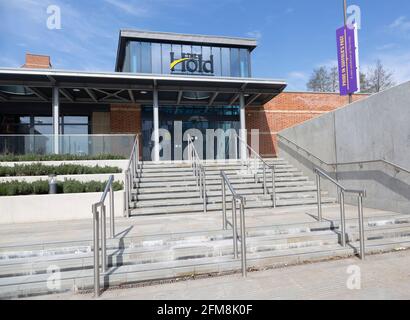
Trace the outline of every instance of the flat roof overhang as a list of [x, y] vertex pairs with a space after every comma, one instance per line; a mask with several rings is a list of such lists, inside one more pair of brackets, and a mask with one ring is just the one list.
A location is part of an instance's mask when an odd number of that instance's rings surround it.
[[[0, 92], [0, 102], [52, 102], [52, 87], [58, 87], [60, 92], [60, 103], [125, 103], [152, 104], [154, 86], [158, 91], [160, 105], [193, 105], [226, 106], [239, 104], [239, 93], [245, 93], [245, 106], [256, 105], [263, 105], [282, 92], [286, 86], [286, 82], [278, 80], [246, 78], [228, 78], [197, 76], [144, 74], [136, 74], [113, 72], [109, 73], [101, 72], [68, 71], [44, 69], [20, 69], [0, 68], [0, 86], [21, 86], [34, 94], [29, 95], [13, 94], [5, 90]], [[192, 100], [185, 97], [185, 92], [193, 92], [208, 93], [205, 100]]]

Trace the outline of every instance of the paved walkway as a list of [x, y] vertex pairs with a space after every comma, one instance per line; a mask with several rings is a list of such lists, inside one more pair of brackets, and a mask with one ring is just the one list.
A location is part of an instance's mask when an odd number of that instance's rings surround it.
[[[410, 251], [402, 251], [400, 252], [370, 256], [363, 262], [355, 258], [344, 260], [325, 262], [250, 273], [245, 280], [239, 275], [234, 275], [204, 279], [186, 281], [155, 286], [107, 291], [99, 299], [149, 299], [160, 300], [173, 299], [182, 300], [197, 299], [201, 300], [216, 299], [311, 299], [319, 300], [336, 299], [410, 299]], [[92, 294], [62, 294], [36, 298], [37, 299], [92, 299]], [[361, 277], [361, 289], [349, 289], [347, 283], [355, 284], [359, 282], [348, 281], [352, 274], [347, 273], [350, 267], [356, 276], [359, 269]]]

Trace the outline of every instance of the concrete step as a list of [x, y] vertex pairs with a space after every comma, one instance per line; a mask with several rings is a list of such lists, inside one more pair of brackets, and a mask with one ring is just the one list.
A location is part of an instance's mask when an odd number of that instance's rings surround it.
[[[183, 179], [185, 180], [178, 179], [174, 179], [165, 181], [161, 180], [155, 181], [142, 181], [138, 183], [139, 188], [152, 187], [161, 187], [184, 186], [196, 186], [196, 181], [193, 177], [192, 179]], [[277, 177], [275, 181], [275, 186], [280, 185], [280, 183], [295, 182], [307, 182], [309, 181], [308, 177], [300, 176], [292, 176], [290, 177]], [[247, 177], [245, 178], [235, 178], [229, 179], [233, 185], [241, 183], [255, 183], [254, 177]], [[221, 184], [221, 179], [214, 179], [212, 180], [207, 180], [207, 185], [214, 185]], [[271, 187], [271, 183], [268, 182], [267, 185]]]
[[[151, 195], [155, 197], [162, 197], [161, 194], [170, 194], [172, 193], [176, 195], [180, 193], [193, 192], [197, 192], [197, 196], [199, 191], [192, 191], [192, 188], [188, 188], [183, 186], [184, 187], [160, 188], [142, 188], [138, 190], [139, 197], [144, 196], [140, 200], [147, 196]], [[289, 186], [276, 187], [276, 193], [299, 192], [312, 191], [316, 191], [316, 186], [312, 184], [307, 184], [304, 186]], [[253, 183], [249, 184], [242, 184], [236, 185], [236, 190], [240, 193], [241, 190], [245, 190], [251, 192], [263, 192], [263, 185], [259, 183], [258, 184]], [[211, 192], [215, 194], [221, 193], [221, 185], [207, 185], [207, 195]], [[271, 193], [272, 188], [268, 188], [269, 193]]]
[[[165, 171], [167, 170], [159, 171], [149, 171], [145, 169], [141, 172], [140, 178], [161, 177], [178, 177], [193, 176], [193, 170], [189, 168], [185, 169], [173, 170]], [[214, 170], [206, 170], [206, 176], [215, 177], [215, 176], [219, 177], [222, 169], [227, 175], [242, 175], [244, 174], [249, 175], [253, 175], [256, 173], [253, 171], [249, 171], [244, 168], [236, 168], [230, 169], [221, 168]], [[297, 169], [291, 166], [286, 166], [286, 168], [275, 168], [275, 174], [287, 173], [296, 172], [301, 174], [300, 170]], [[262, 169], [257, 170], [258, 175], [262, 177], [263, 172]], [[265, 172], [270, 175], [272, 171], [268, 170]]]
[[[193, 174], [173, 175], [163, 175], [159, 174], [154, 176], [142, 176], [138, 178], [139, 183], [152, 182], [157, 182], [178, 181], [186, 181], [197, 180]], [[233, 179], [254, 179], [256, 175], [249, 173], [240, 174], [235, 172], [227, 172], [228, 178]], [[295, 170], [291, 172], [287, 171], [275, 174], [275, 179], [287, 177], [298, 177], [303, 176], [303, 173]], [[220, 181], [221, 178], [219, 173], [215, 174], [206, 175], [206, 180], [209, 181], [216, 181], [214, 180]], [[257, 174], [257, 177], [262, 180], [263, 178], [262, 174]], [[267, 180], [270, 180], [268, 176], [267, 175]]]
[[[192, 191], [192, 189], [182, 188], [182, 190], [177, 191], [173, 190], [170, 192], [165, 192], [163, 189], [163, 192], [147, 193], [147, 192], [137, 195], [138, 201], [151, 200], [171, 199], [184, 198], [196, 198], [200, 196], [200, 190]], [[311, 196], [316, 195], [316, 193], [310, 193], [315, 191], [317, 189], [313, 186], [308, 187], [280, 188], [275, 189], [277, 193], [277, 198], [294, 198], [298, 196], [302, 196], [308, 194]], [[257, 188], [236, 189], [238, 194], [246, 196], [249, 195], [263, 195], [263, 189], [261, 185]], [[207, 188], [207, 197], [216, 197], [221, 196], [221, 188], [213, 189]], [[321, 195], [327, 195], [327, 191], [323, 191]]]
[[[202, 201], [200, 199], [197, 201], [193, 201], [199, 204], [192, 204], [186, 205], [186, 202], [182, 205], [172, 205], [153, 207], [143, 207], [137, 208], [133, 207], [134, 203], [130, 203], [131, 209], [131, 215], [154, 215], [165, 214], [188, 213], [203, 212], [204, 209]], [[285, 206], [297, 206], [302, 205], [317, 204], [316, 198], [311, 198], [301, 199], [280, 199], [275, 202], [278, 207]], [[245, 208], [249, 209], [256, 208], [271, 208], [273, 205], [272, 200], [250, 200], [246, 202]], [[211, 203], [210, 204], [208, 200], [207, 211], [221, 211], [221, 203]], [[334, 203], [336, 199], [323, 197], [322, 200], [323, 203]], [[226, 208], [231, 209], [231, 203], [229, 201]]]
[[[191, 239], [175, 240], [142, 246], [135, 246], [119, 250], [119, 249], [107, 250], [107, 262], [110, 267], [119, 267], [125, 265], [144, 264], [207, 257], [216, 257], [229, 255], [233, 255], [232, 238], [232, 230], [223, 236], [219, 234], [219, 238], [206, 239], [204, 238], [195, 240]], [[36, 274], [47, 273], [47, 268], [51, 265], [59, 266], [60, 272], [76, 269], [80, 270], [93, 268], [93, 252], [86, 253], [82, 253], [58, 255], [49, 255], [45, 257], [12, 259], [10, 260], [0, 261], [0, 284], [1, 278]], [[332, 244], [338, 244], [338, 235], [331, 231], [317, 231], [315, 232], [296, 234], [290, 237], [287, 235], [265, 235], [254, 237], [247, 237], [247, 252], [254, 253], [270, 250], [284, 250], [294, 248], [305, 248], [313, 246]]]
[[[192, 173], [192, 169], [191, 165], [186, 167], [173, 167], [151, 168], [143, 168], [141, 173], [149, 175], [151, 174], [172, 173]], [[243, 170], [245, 166], [238, 165], [236, 166], [227, 166], [213, 167], [215, 166], [206, 167], [206, 171], [208, 175], [208, 173], [219, 174], [221, 170], [226, 171], [230, 171], [239, 172]], [[275, 172], [279, 172], [282, 170], [296, 170], [292, 165], [284, 164], [280, 164], [275, 166]]]
[[[103, 286], [105, 287], [135, 283], [157, 280], [174, 279], [188, 276], [214, 273], [219, 274], [225, 272], [240, 270], [240, 260], [235, 260], [232, 256], [210, 257], [172, 261], [134, 265], [126, 265], [110, 269], [106, 274], [101, 275]], [[89, 269], [61, 272], [60, 286], [50, 288], [49, 282], [50, 274], [38, 274], [5, 278], [0, 282], [0, 298], [5, 299], [69, 291], [74, 290], [89, 289], [93, 288], [93, 269]], [[251, 269], [255, 268], [274, 267], [305, 263], [335, 258], [345, 258], [354, 255], [358, 247], [359, 243], [353, 243], [348, 247], [344, 248], [336, 244], [315, 246], [307, 248], [298, 248], [251, 253], [247, 253], [247, 267]], [[394, 239], [381, 242], [377, 240], [367, 242], [366, 249], [367, 254], [394, 250], [398, 248], [410, 248], [410, 238]]]

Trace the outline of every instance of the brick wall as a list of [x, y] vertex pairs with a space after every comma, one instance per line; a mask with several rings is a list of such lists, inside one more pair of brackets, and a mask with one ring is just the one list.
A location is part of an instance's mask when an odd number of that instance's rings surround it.
[[[286, 92], [279, 95], [263, 106], [257, 107], [248, 107], [246, 111], [247, 119], [247, 128], [249, 132], [252, 129], [259, 129], [260, 133], [260, 153], [264, 156], [276, 156], [277, 150], [276, 133], [282, 130], [321, 115], [345, 105], [349, 102], [347, 97], [342, 97], [336, 93], [296, 93]], [[353, 95], [353, 102], [367, 97], [368, 95]]]
[[25, 64], [21, 67], [26, 68], [44, 69], [48, 69], [52, 67], [50, 57], [48, 56], [26, 53], [26, 58]]

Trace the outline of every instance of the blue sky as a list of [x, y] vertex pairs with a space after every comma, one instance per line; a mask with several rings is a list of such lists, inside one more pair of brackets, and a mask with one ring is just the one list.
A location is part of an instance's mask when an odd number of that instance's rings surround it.
[[[256, 37], [260, 45], [254, 52], [252, 66], [254, 77], [284, 79], [289, 83], [288, 90], [306, 90], [305, 85], [312, 70], [321, 65], [331, 65], [336, 63], [335, 30], [343, 24], [342, 0], [206, 0], [86, 0], [0, 0], [0, 18], [2, 28], [0, 42], [0, 67], [20, 67], [24, 62], [24, 56], [26, 52], [51, 55], [54, 69], [63, 69], [99, 71], [114, 71], [119, 28], [133, 28], [149, 30], [247, 37]], [[360, 6], [362, 15], [362, 28], [360, 32], [360, 56], [362, 68], [366, 69], [379, 58], [390, 69], [394, 71], [396, 83], [400, 83], [410, 79], [410, 0], [351, 0], [347, 3]], [[46, 10], [49, 5], [57, 5], [61, 8], [62, 30], [48, 30], [46, 23], [48, 15]]]

